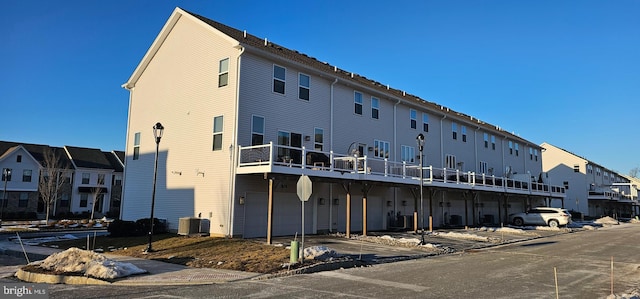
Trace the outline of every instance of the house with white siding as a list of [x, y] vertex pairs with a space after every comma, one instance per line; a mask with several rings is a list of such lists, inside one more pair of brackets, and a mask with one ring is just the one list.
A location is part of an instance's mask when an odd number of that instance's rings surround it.
[[85, 214], [90, 215], [95, 202], [94, 216], [99, 217], [106, 215], [118, 217], [120, 210], [120, 201], [122, 189], [124, 151], [104, 152], [98, 149], [85, 148], [68, 146], [60, 147], [4, 141], [0, 141], [0, 168], [3, 174], [9, 169], [11, 174], [7, 176], [3, 175], [0, 188], [0, 200], [4, 200], [4, 208], [0, 203], [5, 219], [20, 218], [25, 218], [27, 214], [44, 219], [46, 212], [46, 206], [40, 196], [39, 181], [44, 169], [48, 167], [44, 156], [51, 151], [59, 161], [60, 169], [60, 175], [59, 179], [64, 180], [51, 207], [50, 216], [62, 218], [75, 214]]
[[[312, 195], [304, 206], [305, 233], [342, 232], [361, 232], [379, 230], [424, 228], [430, 221], [437, 227], [504, 223], [510, 213], [521, 212], [531, 206], [547, 205], [565, 198], [564, 187], [549, 184], [542, 169], [541, 147], [499, 127], [356, 74], [240, 30], [235, 29], [198, 15], [176, 8], [131, 76], [122, 86], [130, 92], [121, 218], [131, 220], [150, 217], [156, 144], [152, 128], [158, 121], [165, 127], [159, 146], [154, 216], [167, 221], [170, 229], [177, 230], [181, 217], [198, 217], [210, 223], [208, 233], [213, 236], [260, 237], [300, 233], [303, 225], [301, 203], [297, 195], [297, 183], [302, 174], [312, 180]], [[417, 139], [420, 133], [425, 138], [422, 167]]]
[[615, 218], [622, 217], [631, 217], [640, 214], [640, 205], [638, 201], [638, 192], [640, 185], [637, 180], [620, 174], [615, 171], [569, 151], [548, 143], [542, 143], [543, 171], [548, 174], [549, 180], [554, 183], [563, 185], [566, 191], [566, 200], [563, 207], [581, 213], [585, 216], [594, 217], [610, 216]]

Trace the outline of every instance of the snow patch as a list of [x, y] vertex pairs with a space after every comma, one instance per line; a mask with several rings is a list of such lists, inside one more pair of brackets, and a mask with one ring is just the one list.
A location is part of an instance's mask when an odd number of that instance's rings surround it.
[[131, 263], [120, 262], [109, 259], [105, 256], [91, 251], [82, 250], [74, 247], [51, 255], [44, 260], [32, 263], [38, 265], [43, 269], [68, 273], [81, 273], [87, 276], [103, 279], [111, 279], [129, 276], [136, 274], [146, 273], [147, 271], [139, 268]]
[[307, 259], [312, 259], [316, 260], [325, 261], [331, 260], [339, 256], [338, 255], [334, 250], [333, 250], [325, 246], [313, 246], [305, 248], [304, 247], [303, 254], [304, 258]]
[[594, 221], [594, 223], [599, 224], [618, 225], [619, 223], [619, 221], [611, 217], [607, 216], [605, 216]]

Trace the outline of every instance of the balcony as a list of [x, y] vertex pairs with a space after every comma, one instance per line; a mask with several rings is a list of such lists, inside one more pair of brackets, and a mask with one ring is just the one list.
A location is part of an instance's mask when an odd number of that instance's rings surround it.
[[[420, 185], [420, 165], [411, 163], [390, 161], [386, 159], [352, 156], [328, 152], [324, 152], [293, 147], [270, 144], [263, 145], [240, 147], [237, 164], [237, 174], [275, 173], [328, 178], [348, 180], [362, 180], [411, 185]], [[456, 189], [511, 193], [512, 194], [526, 194], [559, 198], [566, 197], [564, 187], [488, 175], [445, 168], [436, 168], [432, 166], [424, 166], [423, 171], [423, 182], [425, 186], [431, 186]]]

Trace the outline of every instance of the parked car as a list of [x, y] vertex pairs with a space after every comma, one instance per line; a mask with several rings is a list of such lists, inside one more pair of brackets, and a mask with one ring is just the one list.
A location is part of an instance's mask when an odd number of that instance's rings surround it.
[[571, 222], [571, 215], [566, 209], [546, 207], [536, 207], [524, 213], [509, 214], [510, 222], [517, 226], [530, 225], [547, 225], [551, 227], [555, 227], [567, 225]]

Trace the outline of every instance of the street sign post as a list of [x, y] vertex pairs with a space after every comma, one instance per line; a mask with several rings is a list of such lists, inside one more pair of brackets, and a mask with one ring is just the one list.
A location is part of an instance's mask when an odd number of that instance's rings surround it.
[[304, 215], [305, 213], [304, 204], [310, 197], [312, 193], [312, 183], [309, 177], [305, 175], [301, 175], [297, 183], [297, 194], [302, 204], [302, 243], [301, 241], [302, 254], [300, 255], [301, 263], [304, 263], [304, 235], [305, 229], [304, 231], [305, 222]]

